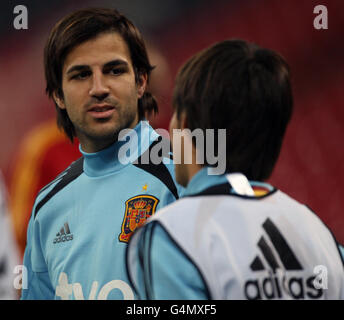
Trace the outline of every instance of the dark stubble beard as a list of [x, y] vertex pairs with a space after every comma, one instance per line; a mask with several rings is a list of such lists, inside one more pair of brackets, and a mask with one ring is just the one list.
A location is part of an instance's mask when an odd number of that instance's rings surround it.
[[[131, 112], [130, 109], [124, 108], [117, 109], [124, 112], [119, 112], [118, 116], [118, 120], [115, 125], [112, 131], [107, 134], [101, 135], [93, 133], [88, 130], [76, 129], [77, 133], [77, 136], [84, 136], [87, 140], [93, 144], [93, 149], [96, 148], [94, 152], [99, 151], [108, 147], [114, 143], [118, 141], [118, 137], [121, 130], [130, 128], [134, 128], [137, 124], [139, 120], [137, 108], [135, 112]], [[104, 122], [108, 121], [107, 119], [103, 120], [100, 119], [96, 121]], [[79, 137], [80, 141], [81, 143], [81, 139]]]

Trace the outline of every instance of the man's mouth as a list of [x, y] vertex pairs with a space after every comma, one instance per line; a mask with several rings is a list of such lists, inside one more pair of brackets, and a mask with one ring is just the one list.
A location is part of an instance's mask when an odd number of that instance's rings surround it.
[[109, 117], [114, 113], [116, 109], [114, 106], [106, 104], [97, 104], [99, 105], [94, 105], [89, 108], [87, 112], [93, 117], [96, 118], [105, 118]]

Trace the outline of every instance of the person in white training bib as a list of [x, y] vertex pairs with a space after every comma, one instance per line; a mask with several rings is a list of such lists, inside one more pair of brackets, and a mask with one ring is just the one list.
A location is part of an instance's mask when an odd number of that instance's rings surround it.
[[[170, 133], [172, 137], [177, 182], [186, 187], [184, 197], [162, 209], [143, 226], [134, 233], [127, 250], [127, 272], [132, 285], [141, 299], [344, 299], [344, 279], [342, 249], [326, 226], [310, 209], [264, 181], [270, 177], [280, 152], [284, 135], [292, 113], [293, 102], [288, 65], [278, 53], [241, 40], [227, 40], [216, 44], [198, 53], [185, 63], [177, 75], [173, 98], [174, 114], [170, 124]], [[176, 142], [176, 130], [189, 129], [192, 134], [197, 129], [206, 137], [207, 130], [213, 129], [213, 144], [188, 133]], [[212, 147], [225, 162], [225, 171], [220, 172], [209, 159], [209, 151]], [[225, 128], [225, 141], [220, 133]], [[182, 163], [176, 163], [179, 156]], [[186, 153], [191, 150], [192, 157]]]

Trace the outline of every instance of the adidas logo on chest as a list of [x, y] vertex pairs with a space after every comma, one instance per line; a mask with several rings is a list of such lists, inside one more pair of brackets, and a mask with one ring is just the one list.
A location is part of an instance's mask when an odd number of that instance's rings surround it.
[[67, 221], [60, 230], [56, 235], [56, 236], [53, 242], [54, 244], [64, 242], [73, 240], [73, 235], [70, 230], [68, 223]]

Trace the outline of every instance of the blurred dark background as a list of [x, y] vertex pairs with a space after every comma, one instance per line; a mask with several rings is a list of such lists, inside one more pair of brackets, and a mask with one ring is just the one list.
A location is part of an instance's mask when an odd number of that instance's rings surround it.
[[[37, 1], [1, 1], [0, 8], [1, 19], [0, 24], [0, 134], [1, 144], [0, 167], [5, 176], [11, 198], [15, 192], [12, 182], [13, 177], [18, 169], [16, 165], [23, 142], [31, 131], [40, 124], [54, 118], [55, 113], [53, 103], [46, 98], [43, 70], [43, 49], [45, 40], [51, 28], [61, 17], [75, 9], [96, 6], [115, 7], [130, 18], [139, 28], [147, 41], [152, 60], [156, 67], [151, 85], [160, 105], [160, 113], [153, 123], [156, 128], [167, 128], [171, 114], [170, 104], [174, 78], [178, 69], [185, 60], [197, 51], [218, 41], [230, 38], [242, 38], [277, 51], [283, 55], [289, 63], [292, 71], [295, 109], [279, 161], [270, 182], [278, 188], [311, 207], [332, 230], [339, 241], [344, 243], [344, 204], [343, 189], [340, 184], [344, 179], [344, 112], [343, 108], [344, 68], [344, 0], [290, 0], [286, 1], [272, 0], [163, 0], [71, 1], [61, 0]], [[29, 17], [27, 30], [15, 30], [13, 26], [13, 8], [19, 4], [27, 6]], [[328, 30], [317, 30], [313, 27], [314, 7], [320, 3], [328, 8]], [[26, 183], [29, 189], [31, 180], [22, 178], [21, 183]], [[30, 148], [35, 149], [36, 145], [33, 141]]]

